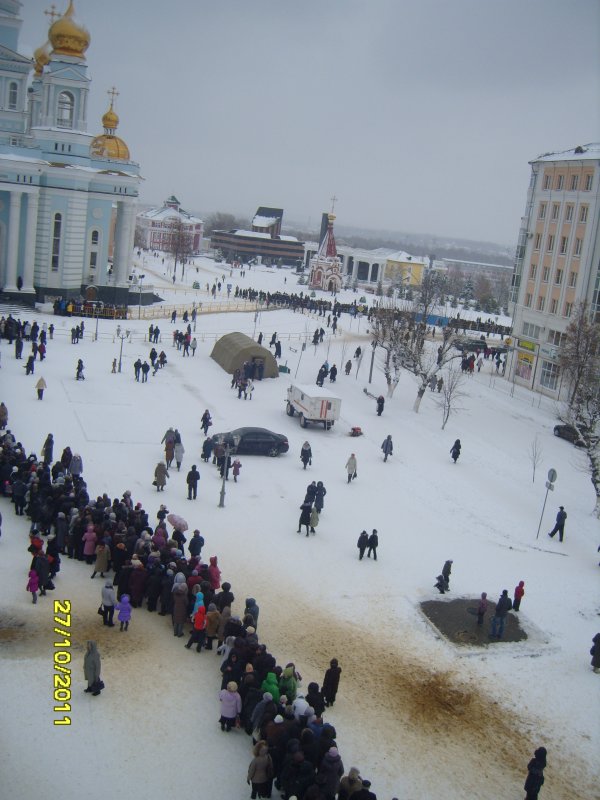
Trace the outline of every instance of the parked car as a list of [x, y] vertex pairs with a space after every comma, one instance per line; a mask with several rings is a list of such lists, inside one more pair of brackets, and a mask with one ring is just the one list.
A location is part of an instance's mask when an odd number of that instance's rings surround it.
[[229, 444], [232, 453], [243, 455], [267, 455], [275, 457], [289, 450], [289, 443], [286, 436], [259, 427], [243, 427], [227, 432], [214, 434], [211, 438], [214, 445], [222, 442]]
[[[578, 431], [575, 427], [569, 424], [558, 424], [553, 428], [554, 435], [564, 439], [579, 447], [586, 446]], [[587, 432], [587, 428], [584, 424], [579, 424], [579, 430], [583, 433]]]

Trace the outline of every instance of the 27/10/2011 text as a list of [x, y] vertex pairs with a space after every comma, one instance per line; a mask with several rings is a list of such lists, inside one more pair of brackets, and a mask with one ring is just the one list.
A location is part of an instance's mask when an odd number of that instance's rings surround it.
[[65, 715], [61, 718], [52, 720], [55, 726], [64, 725], [71, 725], [71, 719], [68, 715], [71, 711], [71, 706], [69, 702], [71, 698], [71, 669], [67, 666], [71, 661], [71, 602], [67, 600], [58, 601], [54, 602], [54, 631], [55, 635], [53, 665], [54, 672], [53, 681], [54, 690], [53, 694], [54, 708], [54, 713]]

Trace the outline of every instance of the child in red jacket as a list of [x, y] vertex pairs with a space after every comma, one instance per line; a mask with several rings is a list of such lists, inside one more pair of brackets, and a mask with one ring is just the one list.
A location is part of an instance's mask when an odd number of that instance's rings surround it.
[[513, 606], [513, 610], [519, 612], [520, 603], [525, 593], [524, 586], [524, 581], [520, 581], [517, 587], [515, 587], [514, 594]]

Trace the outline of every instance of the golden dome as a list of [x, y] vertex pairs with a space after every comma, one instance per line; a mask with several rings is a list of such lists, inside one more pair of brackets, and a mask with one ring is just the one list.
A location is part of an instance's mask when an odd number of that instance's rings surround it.
[[49, 43], [47, 42], [42, 46], [41, 46], [34, 51], [34, 67], [35, 75], [39, 76], [42, 74], [44, 66], [48, 64], [50, 60], [50, 56], [48, 51]]
[[102, 124], [105, 129], [110, 130], [114, 130], [118, 127], [119, 121], [119, 117], [113, 109], [112, 103], [110, 109], [103, 115], [102, 120]]
[[103, 134], [94, 138], [90, 145], [90, 154], [97, 157], [118, 160], [123, 160], [130, 161], [130, 156], [129, 149], [123, 140], [119, 137], [109, 134]]
[[52, 53], [71, 56], [85, 58], [85, 52], [89, 46], [90, 42], [90, 34], [84, 27], [77, 24], [73, 19], [74, 13], [73, 2], [70, 0], [68, 8], [64, 15], [53, 23], [50, 27], [48, 35], [49, 40], [53, 48]]

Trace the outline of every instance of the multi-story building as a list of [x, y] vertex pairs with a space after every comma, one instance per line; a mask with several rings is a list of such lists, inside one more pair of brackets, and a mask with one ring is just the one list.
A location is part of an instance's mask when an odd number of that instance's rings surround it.
[[169, 252], [173, 252], [173, 237], [184, 235], [189, 243], [188, 250], [192, 253], [199, 252], [201, 248], [203, 225], [203, 221], [183, 209], [176, 197], [172, 195], [166, 200], [161, 208], [155, 208], [138, 213], [136, 223], [138, 245], [147, 249]]
[[555, 153], [547, 153], [531, 161], [531, 176], [525, 212], [520, 229], [511, 289], [511, 307], [513, 318], [514, 349], [507, 374], [515, 382], [557, 398], [563, 397], [567, 390], [562, 384], [558, 360], [559, 349], [570, 321], [579, 304], [586, 303], [593, 318], [600, 320], [600, 143], [594, 143]]

